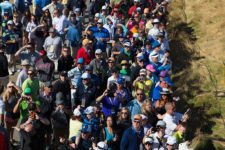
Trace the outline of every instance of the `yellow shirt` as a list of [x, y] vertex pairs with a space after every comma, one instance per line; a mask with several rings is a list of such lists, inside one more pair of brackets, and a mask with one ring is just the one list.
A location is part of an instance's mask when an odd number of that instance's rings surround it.
[[149, 94], [151, 89], [152, 83], [153, 82], [149, 79], [147, 79], [143, 82], [141, 82], [139, 81], [135, 83], [135, 92], [137, 88], [138, 89], [142, 89], [144, 91], [146, 98], [149, 98]]
[[74, 120], [70, 119], [70, 124], [69, 131], [70, 129], [69, 134], [69, 138], [74, 137], [72, 136], [77, 136], [82, 127], [82, 122], [78, 121], [79, 120]]

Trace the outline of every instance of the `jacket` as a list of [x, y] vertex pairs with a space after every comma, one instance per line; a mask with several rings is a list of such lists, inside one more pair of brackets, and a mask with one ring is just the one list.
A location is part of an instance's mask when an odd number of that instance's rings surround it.
[[1, 53], [0, 51], [0, 77], [4, 77], [9, 75], [8, 68], [8, 63], [7, 58], [2, 51]]

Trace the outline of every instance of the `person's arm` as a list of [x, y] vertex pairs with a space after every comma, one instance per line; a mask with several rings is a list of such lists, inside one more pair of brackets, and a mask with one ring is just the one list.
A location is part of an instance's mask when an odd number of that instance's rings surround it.
[[49, 125], [50, 123], [48, 119], [42, 117], [37, 114], [36, 115], [36, 119], [39, 120], [41, 121], [39, 122], [41, 122], [45, 125]]
[[17, 113], [19, 109], [19, 106], [22, 101], [22, 98], [20, 98], [17, 102], [13, 109], [13, 113]]
[[107, 97], [108, 91], [108, 89], [106, 89], [103, 93], [103, 94], [99, 96], [96, 100], [96, 102], [100, 102], [106, 95]]
[[21, 52], [27, 49], [25, 48], [28, 48], [28, 45], [26, 45], [22, 47], [15, 53], [15, 57], [18, 57]]
[[13, 86], [17, 91], [20, 95], [22, 92], [23, 92], [21, 88], [13, 83]]
[[46, 6], [43, 8], [42, 7], [42, 11], [44, 11], [50, 8], [53, 4], [54, 3], [50, 3], [50, 4]]

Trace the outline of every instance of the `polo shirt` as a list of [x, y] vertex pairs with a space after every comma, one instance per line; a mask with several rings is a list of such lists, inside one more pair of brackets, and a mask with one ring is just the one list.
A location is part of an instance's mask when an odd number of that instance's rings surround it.
[[94, 46], [95, 50], [97, 49], [101, 49], [104, 53], [106, 50], [107, 43], [108, 42], [104, 41], [103, 42], [99, 40], [102, 38], [110, 38], [110, 36], [108, 30], [103, 27], [100, 31], [99, 28], [96, 26], [92, 26], [94, 27], [90, 27], [90, 29], [93, 33], [93, 35], [96, 39], [97, 41]]
[[[143, 82], [141, 82], [139, 81], [135, 83], [135, 89], [142, 89], [144, 92], [146, 97], [149, 97], [150, 92], [152, 85], [152, 81], [149, 79], [147, 79]], [[148, 89], [145, 88], [147, 85]]]
[[28, 78], [23, 82], [22, 87], [23, 92], [27, 87], [31, 88], [31, 92], [33, 92], [31, 94], [33, 99], [36, 99], [38, 97], [39, 91], [39, 80], [36, 78], [35, 77], [32, 81], [30, 78]]
[[161, 95], [160, 92], [162, 91], [162, 87], [160, 87], [159, 85], [155, 87], [153, 91], [152, 100], [154, 104], [157, 100], [159, 100]]
[[136, 99], [135, 99], [131, 101], [127, 104], [126, 108], [127, 107], [128, 108], [131, 114], [131, 119], [133, 119], [134, 115], [139, 114], [141, 114], [142, 113], [140, 104], [138, 103]]

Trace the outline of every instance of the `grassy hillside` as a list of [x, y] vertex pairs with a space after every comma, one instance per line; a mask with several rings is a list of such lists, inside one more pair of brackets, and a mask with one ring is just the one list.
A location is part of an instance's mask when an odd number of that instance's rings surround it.
[[174, 72], [173, 80], [176, 82], [176, 92], [182, 99], [178, 105], [179, 109], [183, 111], [187, 108], [191, 108], [192, 110], [191, 122], [188, 129], [187, 138], [193, 141], [192, 146], [198, 149], [220, 149], [225, 148], [225, 125], [224, 121], [225, 117], [225, 99], [224, 95], [225, 91], [225, 33], [225, 5], [224, 0], [219, 1], [207, 0], [174, 0], [170, 7], [170, 23], [168, 27], [171, 41], [172, 58], [175, 63], [173, 68]]

